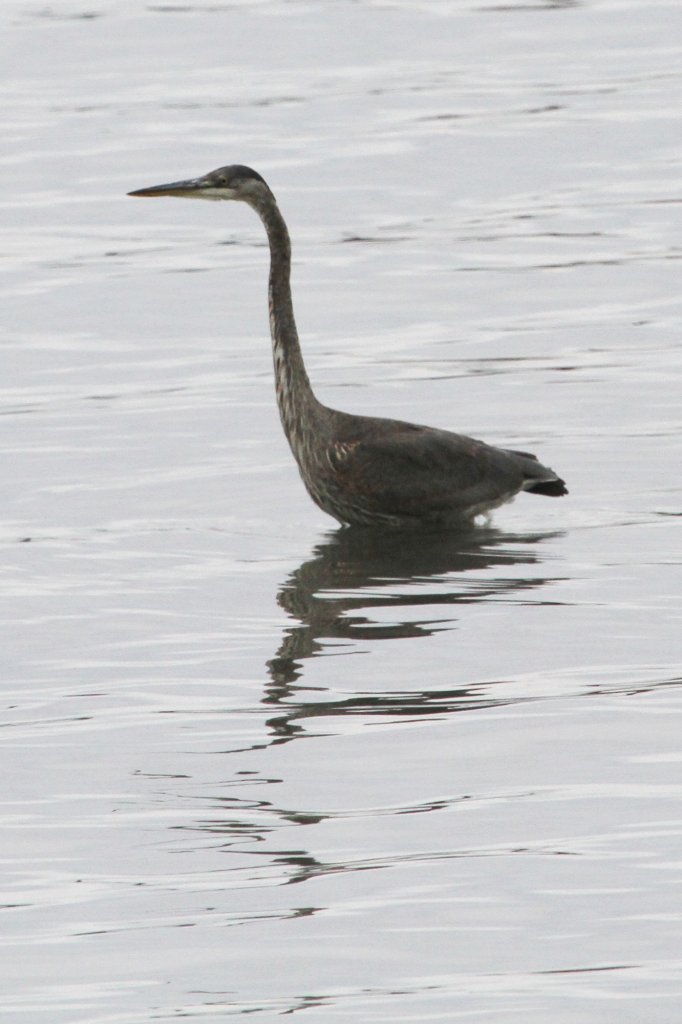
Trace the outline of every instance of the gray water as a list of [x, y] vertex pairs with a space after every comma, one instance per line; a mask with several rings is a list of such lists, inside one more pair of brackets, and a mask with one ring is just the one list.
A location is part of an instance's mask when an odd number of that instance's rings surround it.
[[[682, 9], [676, 0], [460, 0], [343, 0], [134, 3], [129, 0], [5, 0], [0, 13], [4, 95], [1, 458], [2, 913], [0, 930], [3, 1024], [131, 1024], [244, 1017], [263, 1023], [306, 1009], [305, 1021], [653, 1024], [678, 1021], [682, 994], [682, 702], [680, 662], [680, 204]], [[295, 302], [310, 375], [328, 405], [431, 423], [534, 452], [567, 479], [571, 494], [560, 501], [524, 495], [469, 536], [367, 538], [338, 528], [308, 501], [281, 433], [274, 402], [266, 310], [267, 247], [258, 220], [240, 206], [129, 200], [125, 192], [238, 161], [257, 167], [275, 190], [294, 239]]]

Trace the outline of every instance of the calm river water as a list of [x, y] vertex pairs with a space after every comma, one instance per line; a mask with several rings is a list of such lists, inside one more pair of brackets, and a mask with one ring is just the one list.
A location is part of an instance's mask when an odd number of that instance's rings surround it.
[[[668, 1024], [679, 1019], [682, 996], [682, 723], [680, 348], [682, 7], [677, 0], [264, 0], [137, 2], [129, 0], [5, 0], [0, 16], [4, 72], [2, 380], [0, 384], [2, 799], [3, 910], [0, 930], [3, 1024], [132, 1024], [245, 1017], [263, 1024], [302, 1010], [310, 1024], [480, 1021], [510, 1024]], [[238, 205], [130, 201], [127, 190], [203, 173], [224, 163], [248, 163], [267, 176], [294, 237], [294, 297], [309, 370], [319, 394], [330, 406], [427, 422], [535, 453], [567, 479], [571, 494], [560, 501], [524, 495], [469, 535], [369, 536], [339, 529], [308, 501], [282, 435], [274, 402], [266, 307], [267, 247], [257, 218]]]

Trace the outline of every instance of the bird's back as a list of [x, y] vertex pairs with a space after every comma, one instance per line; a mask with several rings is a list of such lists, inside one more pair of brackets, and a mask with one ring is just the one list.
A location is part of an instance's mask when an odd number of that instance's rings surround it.
[[343, 523], [414, 525], [429, 523], [440, 525], [469, 520], [509, 500], [520, 491], [550, 487], [540, 493], [565, 494], [565, 486], [553, 472], [528, 453], [503, 450], [466, 436], [396, 420], [351, 415], [326, 409], [314, 460], [299, 461], [302, 476], [313, 499], [327, 512]]

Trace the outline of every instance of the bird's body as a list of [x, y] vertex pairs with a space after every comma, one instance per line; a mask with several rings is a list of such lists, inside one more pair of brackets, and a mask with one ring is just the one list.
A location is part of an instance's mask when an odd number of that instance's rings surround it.
[[291, 247], [287, 228], [273, 195], [262, 177], [249, 168], [238, 165], [219, 169], [201, 178], [138, 190], [130, 195], [242, 200], [252, 207], [262, 220], [268, 236], [270, 252], [269, 309], [277, 400], [282, 425], [309, 494], [319, 507], [343, 524], [398, 526], [457, 526], [510, 500], [521, 490], [555, 496], [567, 493], [564, 482], [531, 454], [492, 447], [479, 440], [445, 431], [396, 420], [348, 414], [325, 407], [314, 395], [305, 369], [294, 318], [290, 286]]

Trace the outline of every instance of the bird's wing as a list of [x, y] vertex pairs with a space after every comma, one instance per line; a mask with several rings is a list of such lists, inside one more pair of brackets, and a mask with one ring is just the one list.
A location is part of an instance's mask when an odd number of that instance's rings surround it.
[[373, 511], [420, 518], [427, 516], [470, 514], [473, 507], [493, 505], [506, 499], [521, 488], [524, 474], [517, 460], [501, 450], [468, 437], [396, 421], [375, 421], [380, 427], [373, 426], [358, 434], [344, 437], [331, 446], [330, 458], [339, 486]]

